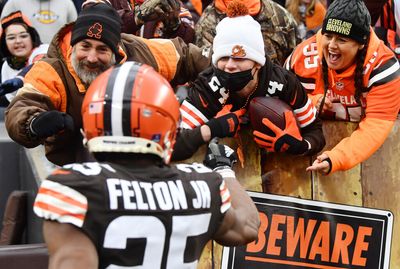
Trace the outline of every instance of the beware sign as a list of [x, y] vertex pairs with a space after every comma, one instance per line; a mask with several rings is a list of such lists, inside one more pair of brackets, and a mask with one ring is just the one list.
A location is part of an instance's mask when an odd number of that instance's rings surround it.
[[256, 269], [302, 269], [306, 268], [329, 269], [341, 269], [345, 268], [360, 269], [384, 269], [389, 268], [390, 250], [393, 221], [393, 214], [388, 211], [301, 199], [292, 197], [252, 192], [248, 192], [257, 206], [261, 221], [257, 240], [243, 247], [224, 247], [221, 268], [226, 269], [245, 269], [249, 268]]

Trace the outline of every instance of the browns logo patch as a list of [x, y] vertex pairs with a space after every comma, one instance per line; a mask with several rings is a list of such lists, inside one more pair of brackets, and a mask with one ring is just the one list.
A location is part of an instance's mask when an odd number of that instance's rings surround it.
[[97, 22], [90, 26], [86, 36], [98, 39], [101, 39], [101, 35], [103, 31], [103, 28], [101, 24]]
[[336, 89], [340, 91], [344, 89], [344, 83], [340, 81], [339, 81], [337, 82], [336, 83]]
[[231, 57], [242, 57], [242, 58], [246, 56], [246, 52], [243, 47], [244, 46], [236, 45], [232, 48], [232, 52]]

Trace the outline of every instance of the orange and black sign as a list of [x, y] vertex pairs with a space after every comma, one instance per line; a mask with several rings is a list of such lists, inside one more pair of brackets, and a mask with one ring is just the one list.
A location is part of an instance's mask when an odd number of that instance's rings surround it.
[[258, 269], [305, 269], [309, 268], [324, 269], [342, 269], [346, 268], [359, 269], [389, 269], [391, 235], [392, 237], [393, 215], [389, 211], [306, 200], [291, 197], [249, 192], [259, 211], [261, 223], [257, 240], [243, 247], [224, 248], [221, 269], [243, 269], [247, 268]]

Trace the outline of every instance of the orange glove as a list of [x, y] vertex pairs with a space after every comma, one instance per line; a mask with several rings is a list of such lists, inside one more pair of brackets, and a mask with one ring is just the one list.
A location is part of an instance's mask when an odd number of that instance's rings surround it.
[[275, 133], [275, 136], [270, 136], [261, 132], [257, 131], [253, 132], [255, 142], [260, 146], [272, 152], [287, 152], [293, 154], [304, 154], [308, 150], [309, 144], [306, 140], [303, 139], [300, 132], [295, 118], [292, 111], [286, 111], [285, 114], [285, 120], [286, 124], [283, 130], [278, 127], [268, 119], [264, 118], [261, 122], [268, 127], [271, 131]]
[[225, 105], [221, 111], [217, 113], [216, 117], [210, 120], [205, 124], [209, 126], [211, 133], [211, 138], [217, 137], [221, 138], [226, 137], [231, 137], [235, 136], [239, 129], [239, 126], [241, 122], [241, 117], [246, 113], [246, 109], [241, 109], [234, 112], [231, 112], [232, 105]]

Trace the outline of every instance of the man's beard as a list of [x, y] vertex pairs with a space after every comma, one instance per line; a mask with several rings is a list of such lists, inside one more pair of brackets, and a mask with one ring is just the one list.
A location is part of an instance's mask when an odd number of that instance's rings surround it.
[[[78, 62], [75, 51], [74, 49], [71, 55], [71, 63], [73, 68], [82, 82], [88, 87], [97, 77], [99, 75], [110, 67], [116, 63], [114, 52], [112, 55], [110, 62], [107, 64], [102, 64], [99, 62], [95, 64], [91, 63], [86, 60], [82, 60]], [[85, 69], [85, 65], [86, 66], [92, 69], [96, 68], [98, 70], [92, 71], [88, 71]]]

